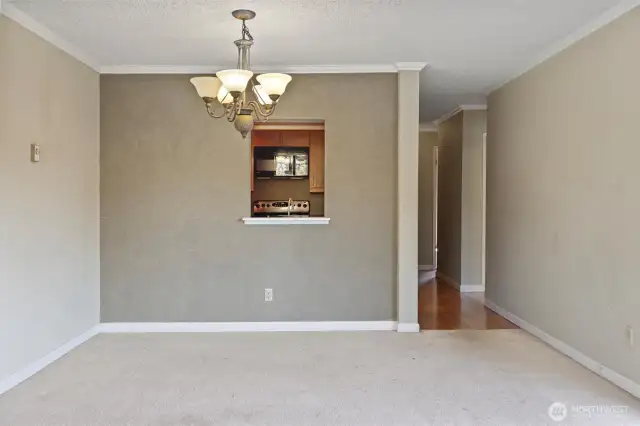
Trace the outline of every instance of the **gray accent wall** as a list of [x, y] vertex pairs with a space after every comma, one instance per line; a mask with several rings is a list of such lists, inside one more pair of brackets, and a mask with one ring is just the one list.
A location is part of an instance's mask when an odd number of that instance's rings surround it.
[[[95, 326], [99, 321], [99, 171], [99, 77], [97, 73], [8, 18], [0, 14], [0, 382]], [[41, 146], [41, 161], [36, 164], [30, 162], [30, 146], [33, 142]]]
[[[640, 219], [640, 133], [639, 129], [640, 59], [637, 46], [640, 39], [640, 7], [635, 9], [490, 95], [489, 100], [488, 143], [487, 297], [501, 307], [607, 367], [636, 382], [640, 383], [640, 286], [639, 281]], [[632, 347], [627, 338], [627, 326], [635, 327], [636, 342]]]
[[[363, 75], [295, 75], [276, 112], [276, 118], [325, 119], [326, 152], [325, 215], [332, 219], [327, 226], [250, 227], [239, 220], [251, 212], [249, 140], [243, 140], [228, 121], [210, 119], [186, 75], [102, 75], [101, 82], [101, 315], [103, 321], [290, 321], [313, 320], [393, 320], [396, 316], [397, 74], [371, 74]], [[274, 289], [274, 302], [264, 303], [264, 288]]]

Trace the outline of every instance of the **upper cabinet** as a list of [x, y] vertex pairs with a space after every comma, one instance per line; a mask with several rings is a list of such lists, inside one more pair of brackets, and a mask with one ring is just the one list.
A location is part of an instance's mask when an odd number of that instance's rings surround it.
[[253, 132], [252, 141], [252, 146], [276, 146], [299, 147], [309, 147], [310, 141], [310, 131], [302, 130], [287, 130], [283, 131], [275, 130], [259, 130]]
[[274, 131], [260, 130], [258, 131], [253, 131], [251, 140], [252, 146], [277, 146], [281, 145], [282, 131]]
[[291, 147], [309, 147], [310, 143], [310, 132], [301, 130], [294, 130], [290, 131], [281, 131], [281, 145]]
[[309, 154], [309, 188], [311, 193], [324, 193], [325, 171], [325, 151], [324, 130], [253, 130], [251, 140], [251, 190], [254, 191], [254, 151], [255, 147], [300, 147], [308, 148]]
[[325, 150], [324, 131], [314, 131], [316, 130], [308, 132], [310, 133], [309, 155], [309, 176], [310, 192], [315, 193], [324, 193], [325, 179]]

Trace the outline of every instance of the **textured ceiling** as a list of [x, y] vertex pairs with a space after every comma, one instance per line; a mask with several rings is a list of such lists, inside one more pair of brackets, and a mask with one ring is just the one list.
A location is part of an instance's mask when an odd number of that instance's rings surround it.
[[618, 0], [243, 0], [3, 0], [30, 16], [93, 58], [103, 66], [129, 65], [188, 66], [232, 66], [235, 61], [235, 48], [232, 43], [240, 34], [240, 25], [231, 17], [230, 11], [237, 8], [251, 8], [257, 12], [257, 19], [248, 23], [256, 42], [251, 54], [253, 64], [260, 66], [333, 65], [359, 64], [390, 64], [398, 62], [427, 62], [430, 66], [422, 72], [421, 105], [421, 121], [436, 119], [459, 104], [484, 104], [486, 93], [492, 88], [514, 76], [552, 46], [616, 5]]

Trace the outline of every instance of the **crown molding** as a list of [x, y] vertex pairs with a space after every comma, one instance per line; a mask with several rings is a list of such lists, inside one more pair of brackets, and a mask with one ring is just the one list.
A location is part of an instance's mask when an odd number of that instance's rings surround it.
[[[277, 72], [292, 74], [356, 74], [379, 73], [395, 73], [398, 71], [394, 64], [367, 64], [359, 65], [308, 65], [286, 66], [252, 66], [252, 70], [256, 73]], [[145, 65], [117, 65], [113, 66], [104, 66], [99, 69], [102, 74], [214, 74], [216, 70], [224, 69], [224, 66], [207, 65], [205, 66], [167, 66]]]
[[439, 125], [445, 121], [451, 118], [459, 113], [463, 111], [463, 109], [458, 106], [458, 107], [447, 113], [441, 117], [433, 121], [434, 125]]
[[486, 111], [487, 109], [487, 105], [485, 104], [466, 104], [462, 105], [459, 105], [460, 110], [467, 111]]
[[464, 105], [459, 105], [454, 109], [447, 113], [441, 117], [433, 121], [434, 125], [438, 125], [459, 113], [463, 111], [487, 111], [487, 104], [462, 104]]
[[251, 67], [257, 72], [281, 72], [293, 74], [356, 74], [379, 73], [396, 73], [398, 69], [392, 64], [345, 64], [343, 65], [307, 65], [285, 66], [261, 66]]
[[115, 65], [113, 66], [103, 66], [99, 69], [101, 74], [206, 74], [210, 75], [215, 74], [215, 70], [225, 69], [223, 67], [214, 65], [182, 66], [145, 65]]
[[0, 4], [0, 13], [2, 14], [43, 39], [96, 71], [100, 69], [99, 65], [95, 59], [86, 54], [86, 53], [71, 43], [56, 34], [47, 27], [31, 17], [11, 4], [5, 2]]
[[437, 126], [435, 123], [431, 122], [429, 123], [420, 123], [419, 127], [419, 131], [422, 132], [437, 132], [438, 130]]
[[426, 67], [427, 67], [428, 63], [424, 62], [397, 62], [395, 65], [395, 71], [420, 71]]
[[612, 22], [633, 9], [640, 6], [640, 0], [620, 0], [617, 5], [606, 11], [602, 14], [562, 40], [551, 45], [551, 47], [535, 57], [528, 65], [519, 70], [516, 74], [504, 81], [488, 88], [484, 93], [487, 95], [501, 88], [551, 58], [598, 30]]

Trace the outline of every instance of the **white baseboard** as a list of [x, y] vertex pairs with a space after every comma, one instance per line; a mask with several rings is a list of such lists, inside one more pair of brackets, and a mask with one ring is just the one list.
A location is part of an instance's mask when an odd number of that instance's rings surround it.
[[94, 336], [98, 333], [98, 327], [94, 327], [66, 343], [42, 358], [34, 362], [0, 382], [0, 395], [34, 375], [69, 352], [82, 344]]
[[460, 293], [477, 292], [484, 292], [486, 288], [482, 285], [461, 285], [460, 288]]
[[433, 266], [429, 265], [420, 265], [419, 268], [419, 283], [425, 283], [430, 281], [436, 278], [437, 271], [435, 270]]
[[640, 399], [640, 383], [637, 383], [592, 359], [583, 353], [538, 328], [515, 315], [498, 306], [492, 301], [485, 299], [485, 306], [510, 321], [517, 325], [522, 329], [528, 332], [570, 358], [607, 380], [636, 397]]
[[180, 332], [285, 332], [312, 331], [396, 331], [399, 327], [396, 321], [311, 321], [309, 322], [222, 322], [200, 323], [179, 322], [167, 323], [133, 323], [129, 322], [117, 323], [103, 323], [99, 325], [99, 331], [103, 333], [147, 333]]
[[397, 331], [400, 333], [419, 333], [420, 331], [420, 327], [418, 323], [398, 323], [397, 327]]
[[485, 292], [485, 286], [481, 285], [472, 285], [464, 284], [466, 285], [461, 285], [456, 281], [454, 279], [439, 271], [437, 273], [437, 277], [445, 283], [456, 289], [462, 293], [477, 292]]

